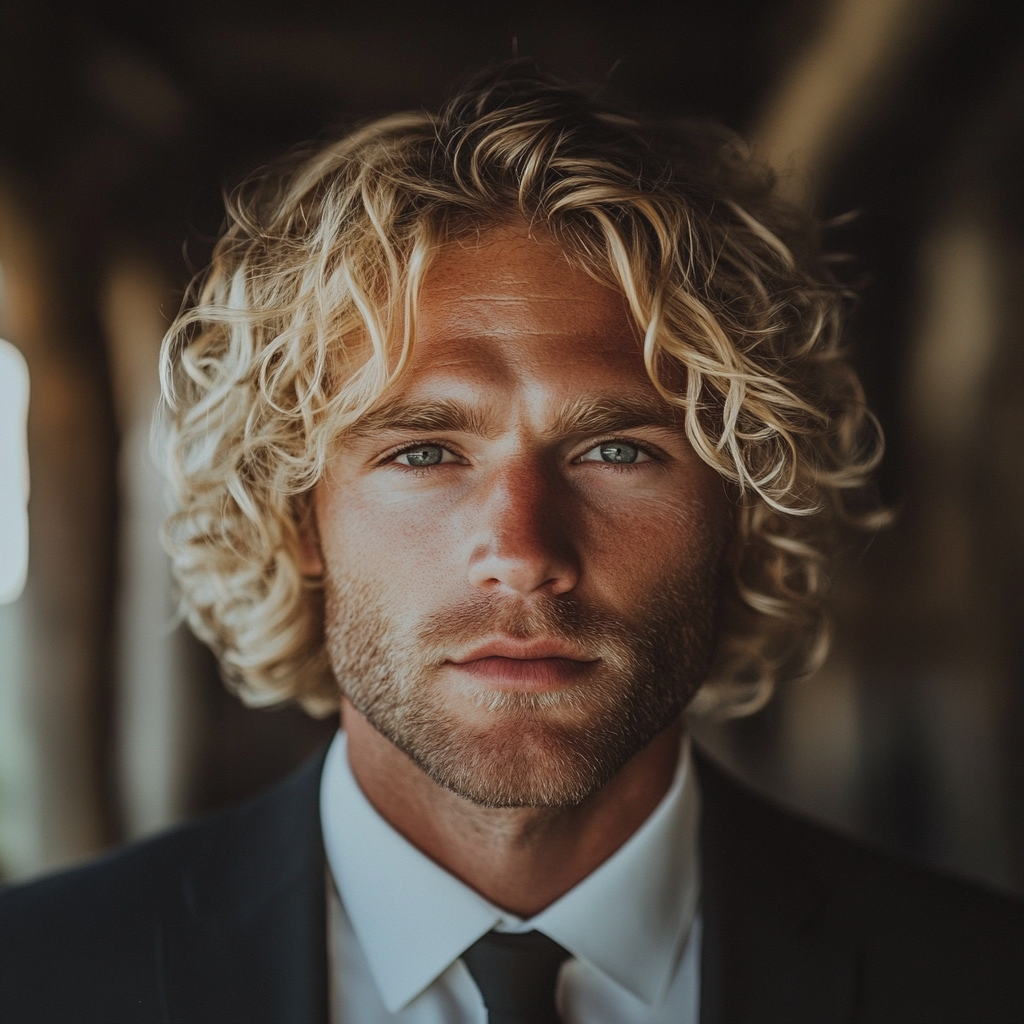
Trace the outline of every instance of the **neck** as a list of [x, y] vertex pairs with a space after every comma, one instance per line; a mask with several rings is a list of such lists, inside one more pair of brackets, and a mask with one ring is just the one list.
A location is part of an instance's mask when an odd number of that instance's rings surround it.
[[440, 787], [345, 700], [342, 717], [348, 740], [348, 758], [358, 784], [378, 812], [401, 834], [432, 859], [497, 906], [526, 919], [538, 913], [578, 883], [617, 850], [645, 821], [670, 787], [677, 766], [682, 727], [678, 720], [638, 753], [606, 784], [580, 804], [569, 808], [484, 808]]

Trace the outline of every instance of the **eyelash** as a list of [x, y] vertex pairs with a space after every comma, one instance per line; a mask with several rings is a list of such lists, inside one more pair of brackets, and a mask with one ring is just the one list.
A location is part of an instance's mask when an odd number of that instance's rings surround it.
[[[385, 452], [378, 457], [377, 465], [393, 464], [396, 459], [401, 455], [420, 448], [429, 447], [438, 447], [450, 452], [460, 459], [465, 458], [464, 454], [455, 446], [449, 442], [436, 439], [423, 439], [410, 444], [405, 444]], [[436, 468], [436, 466], [425, 467], [407, 466], [400, 464], [405, 471], [424, 472]]]
[[[622, 442], [635, 447], [654, 462], [664, 462], [664, 454], [661, 450], [646, 442], [624, 436], [612, 435], [589, 444], [589, 446], [573, 459], [573, 464], [580, 464], [584, 455], [596, 448], [616, 442]], [[598, 463], [597, 464], [620, 470], [626, 470], [636, 467], [635, 463]]]

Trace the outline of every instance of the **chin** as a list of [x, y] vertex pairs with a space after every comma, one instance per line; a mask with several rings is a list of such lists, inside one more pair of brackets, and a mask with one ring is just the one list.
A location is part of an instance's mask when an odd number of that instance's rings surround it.
[[646, 737], [633, 736], [627, 742], [621, 732], [610, 734], [592, 722], [571, 726], [543, 721], [540, 715], [519, 714], [508, 715], [505, 720], [483, 729], [448, 723], [430, 728], [430, 735], [403, 736], [397, 744], [436, 784], [480, 806], [495, 808], [565, 808], [579, 805], [605, 785], [659, 730]]

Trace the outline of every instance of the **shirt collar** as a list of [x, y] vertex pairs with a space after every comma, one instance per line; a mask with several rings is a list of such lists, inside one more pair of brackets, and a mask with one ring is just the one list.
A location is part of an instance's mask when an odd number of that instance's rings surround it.
[[672, 785], [653, 812], [627, 842], [588, 876], [529, 922], [581, 959], [587, 961], [649, 1005], [658, 1005], [667, 993], [691, 928], [699, 900], [699, 792], [691, 762], [689, 736], [684, 736], [679, 763]]
[[321, 782], [321, 820], [328, 862], [343, 903], [383, 1001], [390, 1012], [397, 1013], [445, 971], [471, 944], [495, 927], [510, 930], [539, 929], [648, 1004], [657, 1006], [668, 990], [695, 915], [699, 892], [698, 844], [699, 796], [686, 737], [673, 783], [653, 813], [619, 850], [566, 894], [535, 917], [525, 922], [502, 911], [419, 851], [384, 820], [365, 797], [350, 769], [344, 733], [338, 732], [328, 754]]

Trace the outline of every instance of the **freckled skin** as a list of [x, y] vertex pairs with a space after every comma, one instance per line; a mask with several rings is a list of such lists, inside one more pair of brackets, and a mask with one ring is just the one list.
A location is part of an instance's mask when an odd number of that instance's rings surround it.
[[[479, 412], [487, 431], [385, 429], [343, 440], [314, 496], [316, 531], [305, 538], [305, 571], [341, 575], [371, 587], [393, 629], [413, 632], [425, 616], [481, 599], [523, 607], [566, 599], [626, 620], [671, 575], [702, 580], [717, 566], [728, 535], [727, 503], [721, 479], [696, 456], [645, 373], [639, 336], [623, 297], [570, 266], [553, 243], [510, 228], [485, 234], [479, 244], [450, 246], [438, 256], [422, 286], [417, 344], [390, 403], [400, 405], [454, 400]], [[600, 864], [634, 832], [665, 793], [674, 772], [680, 727], [676, 718], [587, 799], [571, 807], [484, 807], [438, 785], [345, 700], [343, 713], [353, 771], [369, 799], [392, 824], [429, 855], [497, 904], [525, 916], [538, 912]], [[662, 422], [632, 426], [613, 435], [637, 461], [625, 466], [607, 463], [600, 447], [609, 436], [555, 430], [560, 410], [579, 398], [624, 400], [661, 412]], [[454, 685], [459, 670], [450, 666], [436, 673], [437, 697], [459, 721], [485, 723], [486, 715]], [[427, 444], [440, 463], [418, 469], [402, 451]]]

